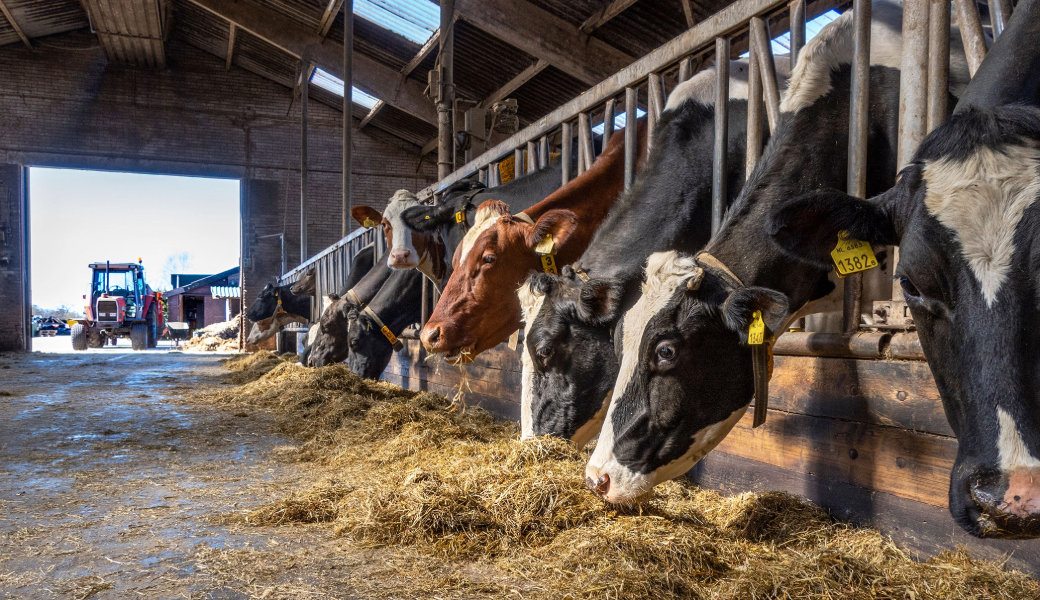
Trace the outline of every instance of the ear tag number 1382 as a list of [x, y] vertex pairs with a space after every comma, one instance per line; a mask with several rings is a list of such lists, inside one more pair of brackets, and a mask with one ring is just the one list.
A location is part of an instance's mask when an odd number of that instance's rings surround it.
[[876, 267], [878, 263], [869, 243], [849, 237], [848, 231], [842, 231], [838, 233], [839, 239], [835, 249], [830, 253], [836, 266], [838, 276], [842, 278], [846, 276]]

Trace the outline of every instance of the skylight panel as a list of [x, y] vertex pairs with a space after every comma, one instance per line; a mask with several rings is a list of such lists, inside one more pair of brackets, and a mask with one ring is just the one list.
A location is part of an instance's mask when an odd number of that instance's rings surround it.
[[[624, 128], [627, 121], [626, 114], [623, 112], [616, 115], [614, 121], [615, 129], [619, 129]], [[597, 134], [602, 135], [604, 131], [604, 125], [602, 123], [592, 128], [592, 131]], [[642, 117], [647, 113], [641, 109], [637, 108], [637, 119]]]
[[389, 30], [399, 34], [419, 44], [424, 44], [438, 28], [440, 21], [439, 6], [427, 0], [354, 0], [354, 13]]
[[[341, 79], [330, 74], [320, 69], [316, 69], [311, 81], [320, 87], [342, 97], [344, 90], [344, 83]], [[365, 108], [370, 109], [380, 100], [352, 86], [352, 102]]]
[[[806, 42], [817, 36], [824, 27], [838, 18], [842, 14], [834, 10], [830, 10], [811, 20], [806, 22]], [[777, 37], [772, 40], [772, 49], [774, 54], [790, 54], [790, 33], [788, 32]], [[741, 55], [741, 58], [747, 58], [750, 54], [746, 52]]]

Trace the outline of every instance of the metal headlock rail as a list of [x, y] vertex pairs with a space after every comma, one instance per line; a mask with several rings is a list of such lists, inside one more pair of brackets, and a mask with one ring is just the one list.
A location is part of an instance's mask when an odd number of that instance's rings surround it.
[[[780, 94], [770, 39], [790, 30], [792, 70], [805, 40], [805, 21], [848, 2], [841, 0], [738, 0], [555, 110], [417, 194], [421, 200], [436, 202], [436, 195], [454, 182], [473, 177], [491, 187], [501, 182], [501, 162], [512, 156], [516, 178], [547, 165], [551, 148], [560, 148], [563, 184], [571, 180], [571, 158], [576, 143], [578, 176], [592, 164], [596, 154], [592, 134], [592, 124], [604, 123], [601, 153], [613, 132], [616, 106], [623, 100], [626, 119], [644, 107], [651, 132], [665, 107], [666, 84], [685, 81], [713, 59], [717, 69], [712, 217], [713, 233], [721, 225], [726, 190], [729, 59], [749, 50], [749, 83], [747, 135], [747, 171], [749, 175], [762, 152], [762, 123], [765, 118], [771, 132], [778, 122]], [[951, 9], [949, 0], [904, 0], [898, 155], [899, 168], [904, 167], [926, 134], [946, 119]], [[843, 334], [785, 334], [777, 343], [777, 353], [880, 357], [888, 347], [896, 358], [923, 358], [915, 334], [859, 332], [862, 278], [860, 273], [844, 279]], [[862, 198], [866, 191], [871, 0], [853, 0], [855, 32], [847, 192]], [[319, 295], [335, 290], [345, 281], [352, 257], [375, 238], [380, 241], [379, 256], [385, 251], [385, 240], [372, 229], [356, 231], [281, 277], [282, 282], [294, 281], [312, 267], [318, 270]], [[973, 0], [954, 0], [971, 76], [982, 62], [987, 46], [978, 8]], [[636, 127], [625, 128], [625, 190], [633, 184], [636, 170]], [[1000, 33], [1011, 14], [1010, 0], [991, 0], [994, 37]], [[908, 314], [896, 285], [885, 309], [888, 315]], [[906, 319], [889, 319], [893, 329], [906, 329]], [[640, 102], [641, 90], [647, 101]]]

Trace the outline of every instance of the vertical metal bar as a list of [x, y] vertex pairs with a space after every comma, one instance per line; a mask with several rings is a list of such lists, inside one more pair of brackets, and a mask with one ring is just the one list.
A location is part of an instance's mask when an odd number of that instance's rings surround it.
[[539, 140], [539, 168], [546, 168], [549, 164], [549, 145], [547, 136], [542, 136]]
[[430, 282], [427, 277], [423, 277], [421, 291], [421, 316], [420, 314], [421, 327], [425, 326], [429, 319], [430, 313]]
[[453, 112], [455, 92], [455, 87], [453, 82], [454, 0], [440, 0], [440, 39], [439, 62], [441, 73], [441, 83], [437, 106], [438, 120], [438, 178], [442, 179], [448, 176], [454, 169], [453, 151], [454, 147]]
[[689, 79], [692, 75], [692, 57], [687, 57], [681, 60], [679, 70], [679, 75], [678, 77], [680, 82], [684, 82]]
[[905, 0], [903, 15], [903, 41], [900, 80], [900, 92], [897, 165], [900, 170], [908, 164], [915, 150], [925, 136], [927, 121], [927, 94], [929, 53], [928, 48], [929, 20], [930, 4], [929, 0]]
[[590, 119], [588, 113], [579, 113], [578, 118], [579, 168], [581, 172], [589, 169], [594, 160], [594, 151], [591, 136], [591, 132]]
[[659, 75], [655, 73], [651, 73], [648, 77], [648, 116], [647, 114], [648, 150], [651, 141], [652, 135], [656, 128], [664, 103], [662, 89], [662, 83]]
[[496, 162], [491, 164], [489, 174], [490, 184], [489, 182], [489, 187], [496, 187], [501, 185], [501, 168], [500, 163]]
[[601, 141], [601, 154], [605, 151], [614, 132], [616, 100], [611, 98], [604, 103], [604, 129]]
[[[975, 0], [954, 0], [957, 13], [957, 17], [967, 58], [970, 75], [973, 77], [983, 60], [987, 51], [984, 34], [977, 6]], [[903, 54], [905, 63], [907, 52], [904, 44]], [[904, 11], [904, 30], [906, 26], [907, 18]]]
[[572, 151], [572, 126], [568, 121], [561, 124], [562, 145], [561, 150], [562, 184], [566, 185], [572, 177], [570, 172]]
[[726, 37], [718, 37], [716, 41], [716, 94], [715, 101], [714, 146], [712, 187], [712, 235], [720, 229], [727, 195], [727, 170], [728, 112], [730, 65], [730, 40]]
[[929, 55], [928, 80], [927, 119], [926, 131], [930, 132], [944, 122], [948, 111], [949, 50], [950, 42], [951, 9], [949, 0], [930, 0], [929, 33], [928, 49]]
[[755, 17], [750, 20], [750, 34], [752, 47], [758, 61], [770, 133], [774, 132], [779, 119], [779, 108], [780, 94], [770, 40], [765, 21], [761, 18]]
[[309, 65], [305, 61], [301, 66], [301, 83], [300, 87], [301, 101], [301, 132], [300, 201], [300, 256], [299, 263], [301, 264], [309, 258], [307, 238], [307, 185], [308, 173], [307, 169], [308, 161], [308, 111], [309, 89]]
[[1001, 35], [1008, 22], [1012, 11], [1010, 0], [990, 0], [989, 5], [992, 27], [994, 41]]
[[528, 173], [532, 173], [538, 170], [537, 159], [537, 149], [535, 141], [528, 141], [527, 146], [526, 153], [527, 165], [526, 169]]
[[488, 178], [487, 180], [488, 172], [488, 168], [480, 168], [478, 171], [478, 182], [488, 187]]
[[624, 190], [630, 189], [634, 181], [636, 166], [637, 124], [637, 88], [625, 88], [626, 124], [625, 135]]
[[759, 72], [758, 62], [755, 52], [749, 53], [748, 102], [746, 157], [746, 178], [750, 176], [761, 155], [763, 143], [762, 131], [764, 107], [763, 108], [761, 78]]
[[344, 26], [344, 48], [343, 52], [344, 68], [344, 92], [342, 158], [342, 194], [341, 237], [346, 237], [352, 229], [352, 220], [350, 216], [352, 205], [352, 138], [353, 130], [352, 107], [352, 64], [354, 24], [353, 17], [353, 0], [344, 0], [343, 4]]
[[518, 179], [524, 175], [524, 148], [516, 148], [514, 151], [514, 178]]
[[790, 4], [790, 59], [791, 69], [793, 70], [797, 62], [798, 56], [805, 43], [806, 30], [805, 5], [805, 0], [793, 0]]

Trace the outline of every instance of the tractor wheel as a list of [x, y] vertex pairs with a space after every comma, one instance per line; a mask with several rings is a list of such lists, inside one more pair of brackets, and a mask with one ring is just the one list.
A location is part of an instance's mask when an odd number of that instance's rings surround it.
[[147, 350], [147, 325], [144, 323], [136, 323], [131, 326], [130, 337], [133, 351], [138, 351]]
[[87, 334], [85, 328], [82, 324], [74, 324], [71, 329], [71, 338], [73, 350], [79, 351], [83, 351], [87, 350]]
[[156, 312], [153, 304], [153, 306], [149, 311], [147, 319], [147, 348], [153, 348], [157, 347], [157, 339]]
[[106, 344], [106, 339], [101, 333], [95, 332], [87, 332], [87, 348], [101, 348]]

